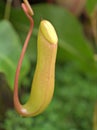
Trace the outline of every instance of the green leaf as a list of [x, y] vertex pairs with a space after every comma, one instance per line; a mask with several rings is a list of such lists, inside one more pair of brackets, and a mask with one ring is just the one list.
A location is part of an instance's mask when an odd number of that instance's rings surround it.
[[[89, 41], [85, 38], [81, 24], [80, 24], [76, 18], [67, 11], [64, 9], [54, 5], [42, 4], [37, 4], [33, 6], [34, 14], [35, 12], [34, 18], [35, 24], [33, 32], [33, 35], [29, 44], [30, 47], [28, 49], [29, 55], [33, 56], [34, 61], [36, 57], [36, 50], [37, 34], [39, 26], [41, 19], [46, 19], [52, 22], [57, 32], [59, 39], [59, 44], [58, 59], [61, 59], [62, 61], [67, 60], [71, 60], [76, 63], [77, 68], [82, 70], [83, 71], [88, 72], [93, 75], [96, 73], [96, 69], [97, 69], [95, 64], [93, 51]], [[29, 23], [26, 17], [21, 9], [17, 9], [19, 10], [13, 10], [11, 14], [11, 20], [14, 26], [18, 32], [23, 42], [29, 27]]]
[[[0, 22], [0, 72], [3, 72], [5, 74], [9, 84], [11, 88], [12, 89], [13, 89], [13, 85], [14, 81], [16, 68], [18, 61], [21, 50], [21, 44], [19, 38], [17, 34], [10, 23], [8, 21], [4, 21], [4, 20]], [[24, 59], [21, 71], [20, 77], [20, 81], [22, 81], [24, 77], [27, 73], [29, 68], [29, 62], [26, 56], [25, 59]]]
[[86, 5], [87, 10], [90, 14], [94, 11], [93, 10], [97, 4], [97, 0], [87, 0], [87, 4]]

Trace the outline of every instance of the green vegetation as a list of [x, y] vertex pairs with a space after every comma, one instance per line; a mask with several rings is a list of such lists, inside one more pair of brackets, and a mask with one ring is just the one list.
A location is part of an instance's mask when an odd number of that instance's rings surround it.
[[[37, 129], [43, 130], [47, 129], [48, 130], [57, 130], [61, 129], [72, 130], [90, 130], [92, 129], [93, 111], [96, 99], [97, 99], [97, 81], [92, 81], [79, 74], [73, 70], [72, 69], [73, 66], [65, 66], [64, 64], [62, 65], [57, 65], [56, 80], [56, 86], [55, 90], [54, 97], [51, 103], [45, 112], [39, 116], [32, 118], [23, 118], [19, 116], [16, 112], [11, 110], [9, 111], [7, 111], [7, 117], [4, 122], [4, 127], [5, 125], [6, 130], [13, 130], [13, 127], [15, 130], [19, 129], [20, 130], [25, 130], [27, 129], [32, 130], [30, 129], [39, 130]], [[27, 94], [21, 98], [28, 97], [28, 94]], [[22, 99], [25, 100], [27, 99]]]

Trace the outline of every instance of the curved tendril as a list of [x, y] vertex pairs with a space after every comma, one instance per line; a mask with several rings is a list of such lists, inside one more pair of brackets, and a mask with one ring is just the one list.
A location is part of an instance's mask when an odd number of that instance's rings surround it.
[[[54, 90], [55, 72], [55, 65], [57, 50], [57, 46], [58, 38], [56, 32], [54, 28], [50, 22], [46, 20], [41, 21], [38, 33], [38, 37], [37, 42], [38, 50], [37, 63], [34, 75], [33, 80], [31, 91], [28, 101], [23, 105], [21, 104], [19, 100], [18, 89], [18, 83], [20, 71], [22, 64], [22, 63], [27, 46], [31, 36], [34, 24], [34, 22], [31, 16], [33, 15], [33, 11], [28, 7], [30, 6], [27, 0], [24, 0], [24, 2], [22, 5], [22, 7], [30, 22], [30, 28], [24, 44], [20, 57], [17, 68], [15, 77], [14, 88], [14, 105], [17, 112], [21, 115], [27, 117], [31, 116], [35, 116], [43, 112], [49, 104], [52, 98]], [[40, 63], [43, 62], [42, 64]]]
[[15, 79], [14, 84], [14, 104], [17, 109], [20, 114], [21, 112], [21, 105], [19, 101], [18, 94], [18, 83], [19, 79], [20, 71], [22, 64], [23, 59], [28, 45], [32, 32], [34, 24], [34, 23], [33, 19], [29, 13], [28, 9], [25, 3], [21, 3], [23, 4], [21, 5], [23, 10], [24, 10], [24, 11], [30, 22], [30, 28], [28, 34], [24, 43], [24, 44], [20, 57], [16, 71]]

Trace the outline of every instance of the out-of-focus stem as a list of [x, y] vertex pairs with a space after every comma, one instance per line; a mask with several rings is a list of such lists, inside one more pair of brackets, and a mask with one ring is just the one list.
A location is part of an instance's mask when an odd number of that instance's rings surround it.
[[97, 47], [97, 4], [93, 12], [91, 19], [92, 24], [92, 28], [95, 40], [96, 45]]
[[5, 19], [9, 20], [10, 15], [11, 7], [12, 0], [7, 0], [5, 8], [4, 20]]
[[97, 130], [97, 102], [94, 109], [94, 113], [93, 124], [93, 130]]

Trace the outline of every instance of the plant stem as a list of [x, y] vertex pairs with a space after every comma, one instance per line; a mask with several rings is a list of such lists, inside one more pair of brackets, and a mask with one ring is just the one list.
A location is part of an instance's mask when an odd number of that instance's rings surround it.
[[7, 0], [6, 4], [5, 9], [4, 19], [9, 20], [10, 15], [11, 7], [12, 0]]
[[95, 104], [94, 113], [93, 123], [93, 127], [94, 129], [92, 130], [97, 130], [97, 103]]
[[96, 46], [97, 48], [97, 4], [96, 7], [95, 7], [91, 18], [92, 28], [94, 36], [94, 38]]

